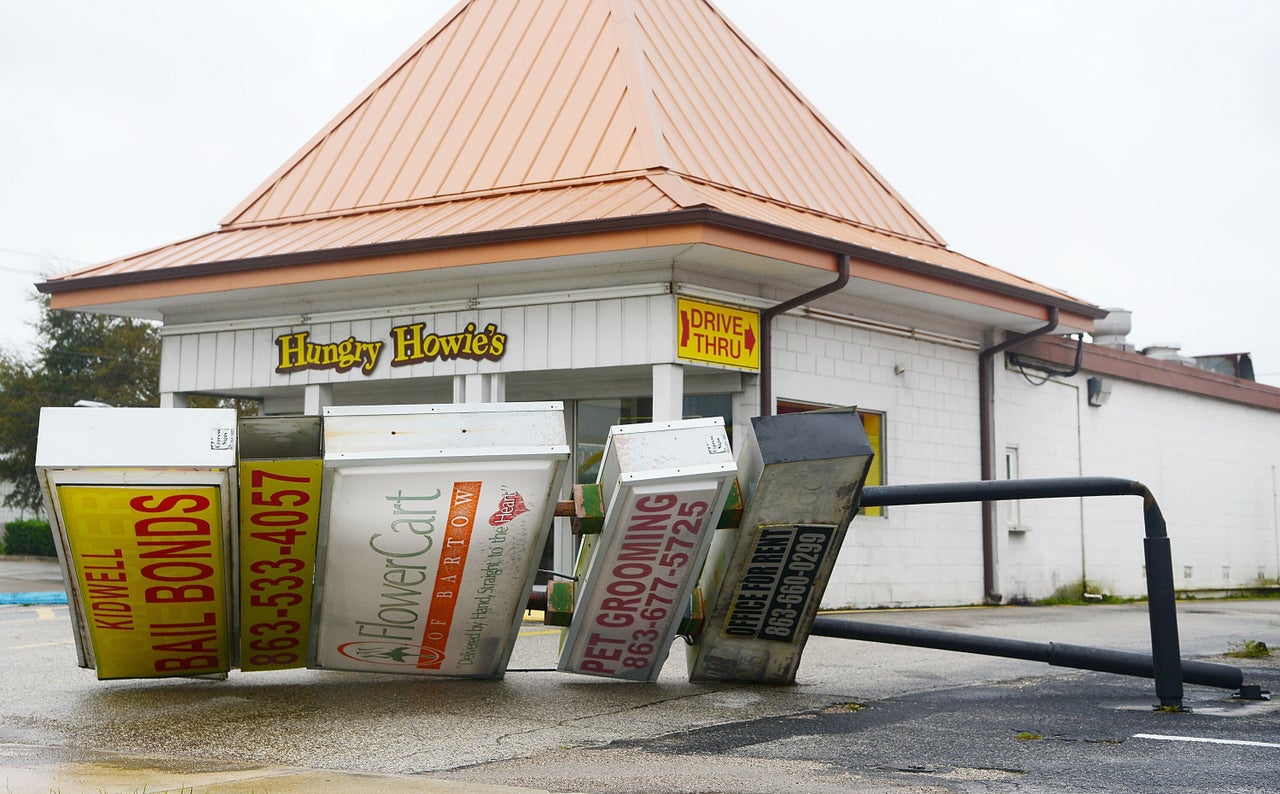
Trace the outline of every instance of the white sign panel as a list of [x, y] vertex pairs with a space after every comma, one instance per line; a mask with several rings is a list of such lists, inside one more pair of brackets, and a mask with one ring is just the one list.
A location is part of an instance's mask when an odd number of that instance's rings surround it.
[[332, 471], [313, 665], [332, 669], [480, 677], [500, 676], [506, 665], [548, 531], [552, 481], [561, 468], [556, 460], [443, 462], [341, 468]]
[[722, 420], [718, 418], [613, 427], [602, 458], [600, 481], [607, 503], [603, 530], [591, 549], [585, 577], [580, 583], [573, 621], [565, 637], [558, 670], [632, 680], [656, 680], [686, 609], [736, 472]]
[[591, 584], [576, 607], [573, 637], [566, 643], [559, 670], [637, 680], [653, 680], [667, 655], [674, 631], [687, 606], [693, 580], [705, 556], [707, 537], [713, 532], [719, 505], [723, 506], [722, 481], [704, 480], [698, 482], [643, 486], [628, 490], [621, 518], [593, 562]]

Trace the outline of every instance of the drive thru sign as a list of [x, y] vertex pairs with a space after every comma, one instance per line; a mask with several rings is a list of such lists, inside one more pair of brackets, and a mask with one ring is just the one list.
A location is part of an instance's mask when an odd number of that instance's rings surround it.
[[759, 353], [760, 316], [758, 311], [713, 304], [681, 297], [678, 301], [679, 324], [676, 356], [681, 359], [759, 371]]

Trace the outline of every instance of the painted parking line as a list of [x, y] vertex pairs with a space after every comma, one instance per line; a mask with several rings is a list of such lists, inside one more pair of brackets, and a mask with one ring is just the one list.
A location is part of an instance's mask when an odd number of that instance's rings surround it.
[[1280, 743], [1227, 739], [1218, 739], [1214, 738], [1148, 734], [1135, 734], [1132, 738], [1166, 741], [1201, 743], [1272, 748], [1280, 749]]
[[74, 644], [73, 640], [65, 640], [67, 641], [48, 642], [24, 645], [14, 646], [12, 650], [24, 650], [47, 647], [70, 645]]
[[24, 609], [0, 614], [0, 623], [7, 625], [18, 623], [34, 622], [59, 619], [61, 617], [67, 617], [69, 613], [66, 609], [59, 609], [47, 607], [39, 607], [28, 610]]

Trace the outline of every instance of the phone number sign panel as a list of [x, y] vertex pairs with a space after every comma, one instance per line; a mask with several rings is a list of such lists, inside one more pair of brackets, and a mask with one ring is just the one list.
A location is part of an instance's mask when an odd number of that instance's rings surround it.
[[744, 575], [738, 584], [723, 629], [725, 636], [791, 643], [814, 592], [817, 573], [831, 547], [836, 527], [829, 525], [763, 525], [758, 530]]

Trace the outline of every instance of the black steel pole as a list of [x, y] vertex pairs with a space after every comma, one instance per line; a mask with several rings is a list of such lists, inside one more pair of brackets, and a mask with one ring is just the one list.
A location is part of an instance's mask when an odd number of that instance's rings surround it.
[[1143, 497], [1145, 537], [1144, 546], [1155, 685], [1161, 708], [1181, 709], [1184, 691], [1176, 615], [1176, 603], [1170, 545], [1163, 517], [1151, 491], [1140, 482], [1120, 478], [1098, 477], [1079, 477], [1018, 480], [992, 480], [914, 485], [878, 486], [863, 488], [862, 506], [883, 506], [1028, 499], [1129, 495]]
[[1157, 695], [1163, 708], [1181, 708], [1183, 695], [1183, 670], [1179, 664], [1180, 646], [1177, 628], [1176, 604], [1170, 543], [1161, 511], [1153, 498], [1148, 498], [1144, 504], [1144, 522], [1146, 529], [1144, 552], [1148, 594], [1148, 608]]
[[[813, 625], [811, 635], [912, 646], [1041, 662], [1055, 666], [1076, 668], [1137, 677], [1154, 678], [1156, 674], [1154, 658], [1150, 655], [1059, 643], [1046, 643], [986, 637], [960, 633], [896, 626], [819, 615]], [[1243, 685], [1242, 669], [1228, 665], [1180, 659], [1178, 680], [1201, 685], [1237, 690]]]
[[1149, 496], [1149, 492], [1142, 483], [1122, 478], [1102, 477], [1071, 477], [1015, 480], [997, 480], [909, 485], [868, 486], [863, 489], [862, 506], [886, 506], [1025, 499], [1107, 496]]

